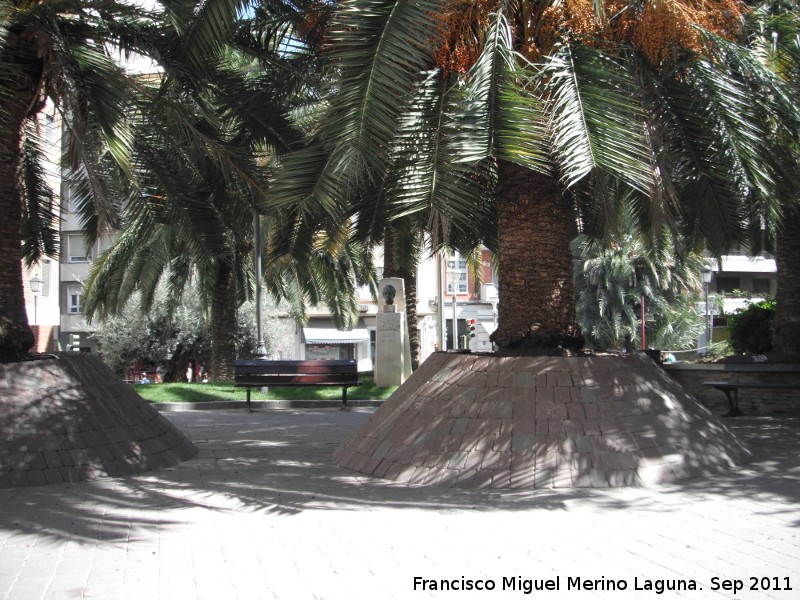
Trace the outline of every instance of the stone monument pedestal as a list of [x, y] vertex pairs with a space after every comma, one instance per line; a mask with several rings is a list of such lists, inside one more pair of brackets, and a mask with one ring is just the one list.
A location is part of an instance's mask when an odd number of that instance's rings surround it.
[[385, 312], [377, 314], [375, 384], [379, 386], [400, 386], [405, 379], [404, 340], [406, 339], [405, 314], [397, 312]]
[[379, 306], [379, 311], [376, 316], [376, 348], [374, 378], [375, 384], [379, 386], [400, 386], [411, 374], [411, 359], [405, 311], [403, 280], [398, 278], [386, 278], [381, 281], [380, 285], [382, 302]]

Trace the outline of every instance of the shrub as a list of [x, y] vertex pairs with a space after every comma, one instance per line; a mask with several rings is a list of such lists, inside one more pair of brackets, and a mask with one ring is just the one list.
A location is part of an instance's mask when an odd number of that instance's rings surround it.
[[774, 300], [766, 300], [758, 303], [751, 304], [745, 308], [737, 310], [734, 314], [728, 317], [728, 329], [730, 336], [730, 344], [735, 354], [765, 354], [771, 352], [772, 348], [771, 340], [772, 334], [772, 326], [775, 314], [776, 305]]

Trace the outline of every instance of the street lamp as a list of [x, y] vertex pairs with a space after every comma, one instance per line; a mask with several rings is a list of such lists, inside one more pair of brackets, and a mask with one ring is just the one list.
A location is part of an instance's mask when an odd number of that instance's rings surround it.
[[704, 287], [705, 307], [705, 335], [707, 352], [711, 344], [710, 334], [711, 336], [711, 329], [709, 323], [709, 288], [713, 273], [711, 269], [708, 265], [704, 265], [701, 271], [701, 274]]
[[29, 280], [30, 288], [34, 295], [34, 325], [37, 325], [38, 315], [37, 316], [38, 308], [37, 304], [38, 302], [38, 295], [42, 289], [43, 281], [40, 277], [38, 273], [35, 273], [33, 277]]
[[255, 352], [255, 358], [260, 359], [267, 359], [266, 350], [263, 336], [262, 313], [262, 242], [260, 228], [260, 217], [258, 213], [254, 214], [254, 234], [255, 238], [254, 251], [254, 266], [256, 281], [256, 296], [255, 301], [257, 336], [257, 346]]
[[459, 271], [455, 267], [455, 263], [456, 259], [454, 254], [453, 259], [453, 265], [447, 269], [448, 279], [451, 285], [452, 297], [452, 320], [453, 324], [452, 339], [453, 340], [452, 347], [454, 350], [458, 349], [457, 332], [457, 322], [456, 318], [457, 314], [456, 285], [457, 287], [456, 279], [459, 275]]
[[443, 253], [439, 250], [436, 254], [437, 282], [437, 343], [438, 341], [437, 349], [441, 351], [446, 351], [444, 330], [443, 279]]

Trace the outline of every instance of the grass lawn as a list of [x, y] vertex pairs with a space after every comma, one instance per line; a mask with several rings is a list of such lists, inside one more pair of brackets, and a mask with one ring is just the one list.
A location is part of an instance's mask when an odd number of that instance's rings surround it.
[[[132, 384], [133, 389], [149, 402], [194, 402], [235, 400], [242, 401], [246, 400], [246, 388], [234, 386], [233, 381], [225, 382], [191, 383]], [[341, 400], [341, 387], [270, 387], [268, 393], [264, 393], [253, 387], [251, 393], [251, 400]], [[347, 400], [382, 400], [387, 398], [395, 391], [396, 387], [379, 387], [374, 384], [371, 374], [360, 376], [362, 386], [348, 388]]]

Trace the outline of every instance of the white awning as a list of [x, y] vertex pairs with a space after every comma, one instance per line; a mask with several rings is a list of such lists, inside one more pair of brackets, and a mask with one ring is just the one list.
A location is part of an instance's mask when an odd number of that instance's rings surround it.
[[304, 327], [303, 332], [307, 344], [331, 344], [354, 343], [369, 341], [370, 337], [367, 329], [356, 329], [349, 331], [342, 331], [334, 329], [316, 328]]

